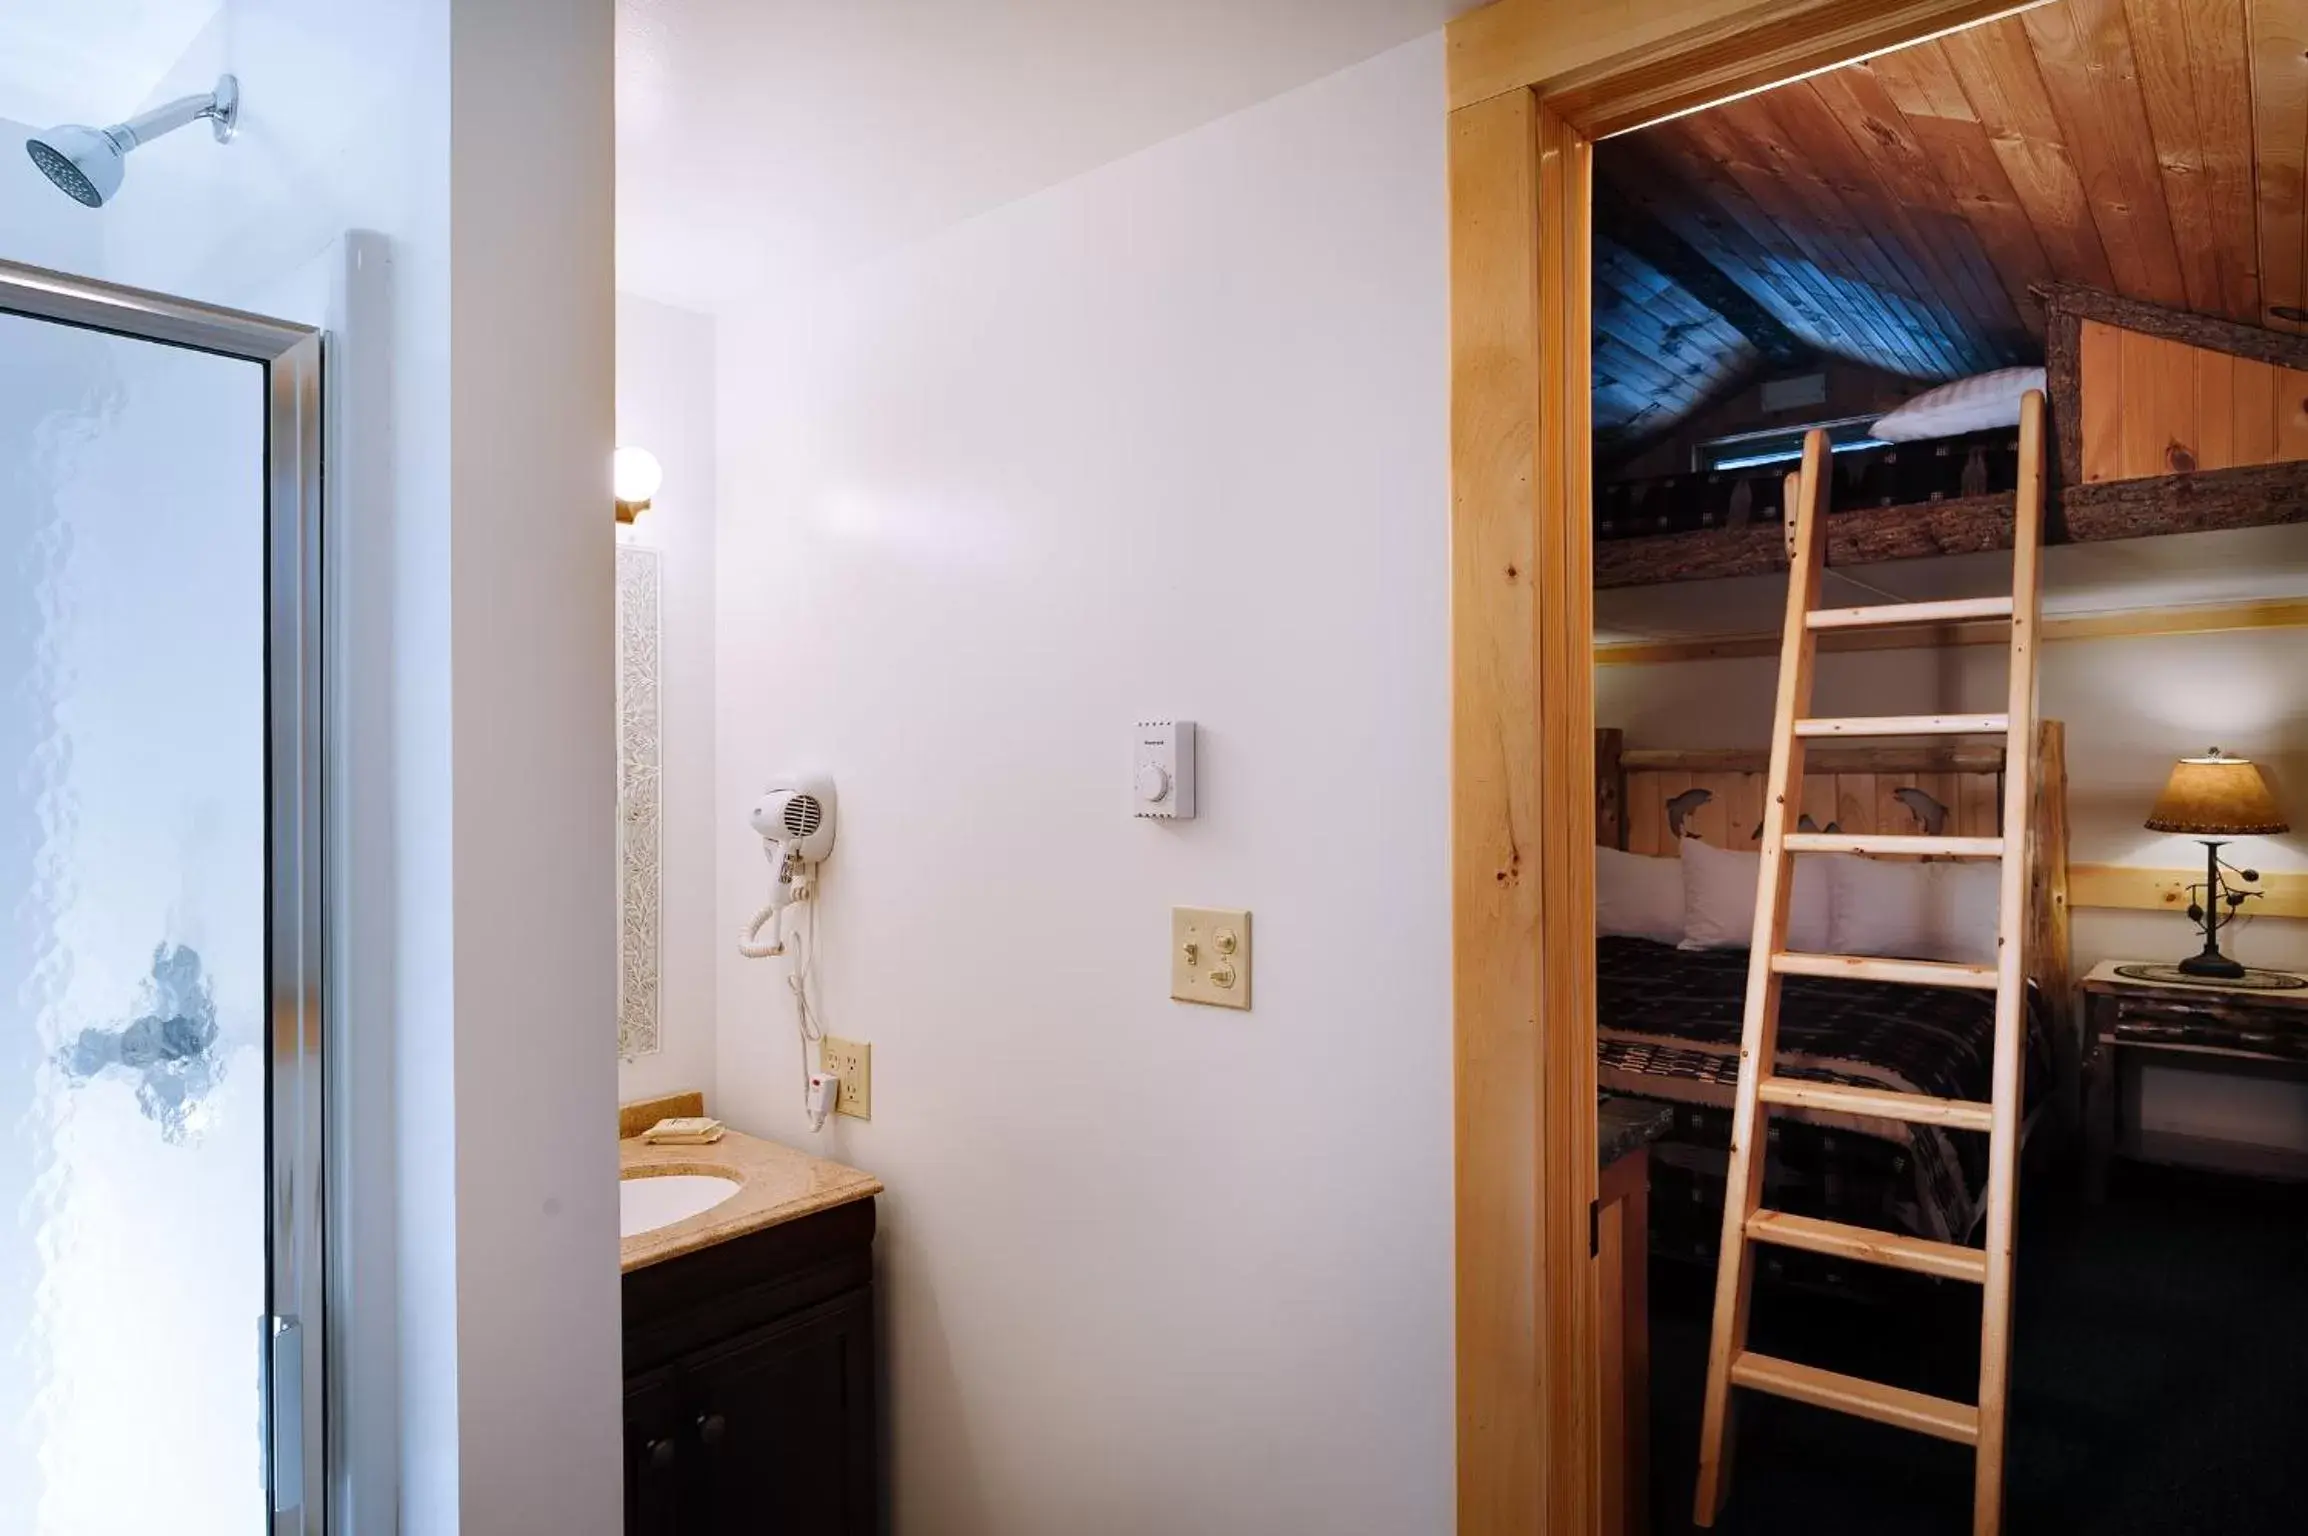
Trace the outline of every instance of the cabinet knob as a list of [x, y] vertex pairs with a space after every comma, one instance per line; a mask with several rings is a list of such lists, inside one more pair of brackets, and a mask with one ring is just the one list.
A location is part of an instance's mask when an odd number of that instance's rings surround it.
[[649, 1466], [654, 1470], [662, 1471], [671, 1468], [676, 1462], [678, 1451], [677, 1442], [670, 1438], [662, 1438], [650, 1442], [646, 1448]]
[[696, 1426], [700, 1440], [707, 1448], [718, 1447], [726, 1437], [726, 1420], [721, 1414], [708, 1414], [699, 1416]]

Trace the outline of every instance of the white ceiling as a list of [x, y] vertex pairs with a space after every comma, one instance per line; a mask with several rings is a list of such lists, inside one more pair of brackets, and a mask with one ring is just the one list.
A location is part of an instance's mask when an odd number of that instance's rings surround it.
[[789, 290], [1435, 30], [1472, 0], [786, 0], [618, 0], [619, 286], [672, 303], [708, 310]]

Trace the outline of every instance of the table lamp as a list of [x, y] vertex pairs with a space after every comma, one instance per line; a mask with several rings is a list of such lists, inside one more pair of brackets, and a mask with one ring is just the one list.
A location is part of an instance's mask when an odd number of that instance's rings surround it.
[[2178, 963], [2179, 971], [2197, 977], [2235, 979], [2245, 975], [2245, 967], [2219, 952], [2218, 937], [2224, 910], [2231, 920], [2244, 901], [2263, 892], [2230, 890], [2222, 871], [2234, 872], [2244, 883], [2257, 883], [2258, 871], [2227, 866], [2218, 854], [2225, 840], [2236, 836], [2281, 834], [2290, 830], [2258, 768], [2248, 759], [2228, 756], [2216, 747], [2203, 756], [2183, 758], [2177, 764], [2144, 825], [2152, 830], [2198, 837], [2207, 847], [2207, 875], [2200, 903], [2191, 885], [2189, 916], [2203, 926], [2203, 951]]

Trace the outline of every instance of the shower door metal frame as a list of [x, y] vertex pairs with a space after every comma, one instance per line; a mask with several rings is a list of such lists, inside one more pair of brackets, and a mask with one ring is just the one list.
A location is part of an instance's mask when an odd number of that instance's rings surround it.
[[324, 905], [322, 544], [323, 336], [318, 329], [0, 260], [0, 312], [255, 362], [265, 369], [267, 834], [268, 1158], [268, 1316], [259, 1321], [267, 1408], [266, 1476], [272, 1505], [271, 1536], [322, 1536], [327, 1524], [327, 1294], [324, 1108], [326, 938]]

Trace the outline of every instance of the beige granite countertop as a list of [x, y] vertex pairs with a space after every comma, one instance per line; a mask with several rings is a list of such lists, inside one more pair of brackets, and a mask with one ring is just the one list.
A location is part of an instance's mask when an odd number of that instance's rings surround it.
[[638, 1132], [665, 1116], [702, 1114], [702, 1096], [686, 1093], [621, 1107], [620, 1178], [677, 1175], [710, 1175], [738, 1180], [743, 1187], [728, 1200], [695, 1216], [621, 1240], [621, 1272], [631, 1271], [830, 1208], [874, 1196], [884, 1189], [880, 1181], [867, 1173], [778, 1144], [729, 1131], [717, 1142], [702, 1146], [653, 1146], [638, 1140]]

